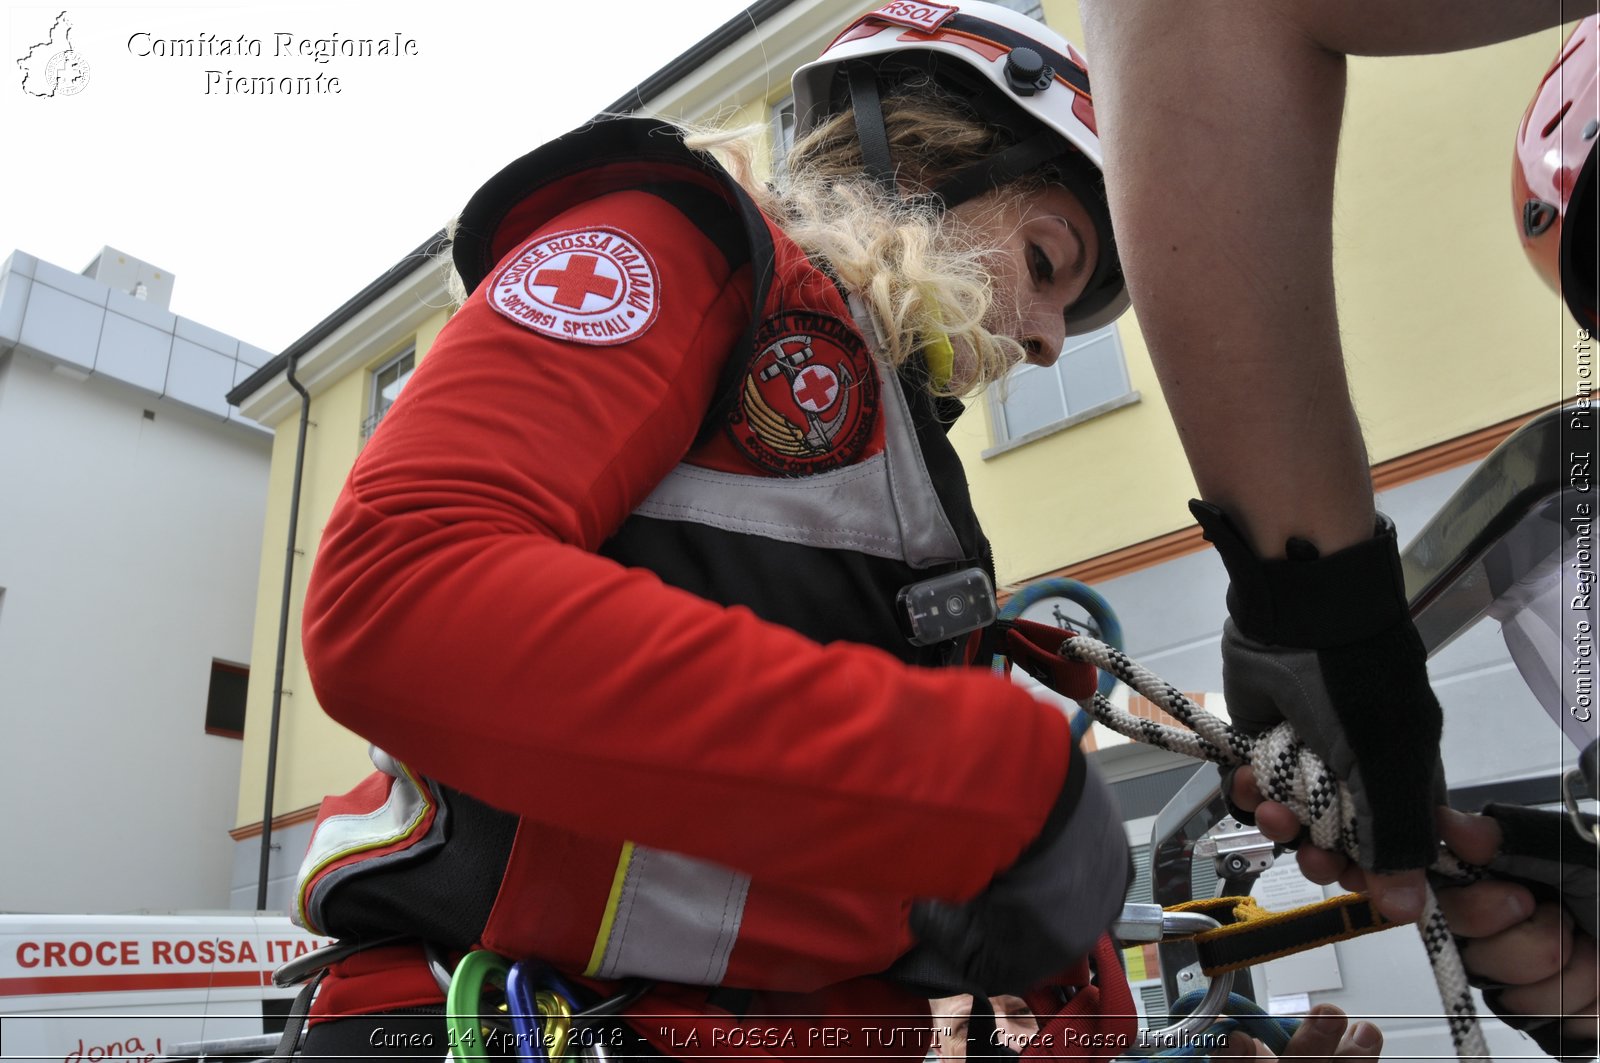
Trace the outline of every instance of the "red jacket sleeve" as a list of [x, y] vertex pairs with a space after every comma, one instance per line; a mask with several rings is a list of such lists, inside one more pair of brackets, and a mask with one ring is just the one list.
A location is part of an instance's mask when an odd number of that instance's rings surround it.
[[304, 615], [304, 650], [318, 700], [331, 716], [423, 773], [507, 810], [579, 831], [697, 855], [763, 877], [955, 900], [974, 895], [1035, 836], [1063, 783], [1070, 734], [1060, 712], [985, 671], [915, 669], [874, 648], [840, 643], [822, 646], [739, 608], [723, 608], [592, 553], [690, 448], [723, 364], [750, 319], [749, 283], [683, 215], [647, 193], [624, 192], [597, 199], [555, 220], [546, 231], [609, 226], [631, 235], [654, 258], [658, 317], [626, 343], [602, 346], [556, 339], [515, 322], [486, 301], [487, 281], [447, 325], [357, 463], [331, 516], [311, 575]]

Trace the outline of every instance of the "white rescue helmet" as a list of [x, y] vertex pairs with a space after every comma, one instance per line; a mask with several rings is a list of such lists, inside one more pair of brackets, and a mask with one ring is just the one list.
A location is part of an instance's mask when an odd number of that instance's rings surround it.
[[797, 139], [846, 108], [853, 108], [867, 172], [892, 189], [893, 177], [879, 95], [913, 72], [926, 74], [971, 102], [981, 120], [1007, 130], [1016, 142], [996, 155], [953, 176], [933, 192], [947, 207], [998, 187], [1051, 162], [1095, 219], [1101, 251], [1088, 287], [1066, 314], [1068, 335], [1087, 333], [1112, 322], [1130, 303], [1112, 235], [1101, 175], [1102, 159], [1085, 61], [1071, 43], [1041, 23], [1008, 8], [979, 0], [945, 4], [891, 0], [848, 25], [817, 59], [799, 68], [792, 78]]

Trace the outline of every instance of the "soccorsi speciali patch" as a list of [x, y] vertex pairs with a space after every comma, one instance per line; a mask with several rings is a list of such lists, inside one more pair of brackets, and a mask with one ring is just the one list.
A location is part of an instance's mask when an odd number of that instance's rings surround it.
[[507, 318], [537, 333], [589, 345], [615, 345], [628, 342], [643, 334], [655, 320], [660, 305], [659, 274], [651, 257], [634, 238], [618, 229], [602, 227], [543, 235], [532, 241], [494, 277], [486, 294], [491, 305]]

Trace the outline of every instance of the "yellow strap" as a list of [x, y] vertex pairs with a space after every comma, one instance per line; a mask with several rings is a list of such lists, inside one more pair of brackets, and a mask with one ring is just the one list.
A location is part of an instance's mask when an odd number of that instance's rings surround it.
[[1192, 901], [1173, 906], [1168, 910], [1198, 912], [1218, 919], [1223, 926], [1192, 935], [1204, 974], [1212, 976], [1396, 926], [1381, 915], [1364, 894], [1347, 894], [1276, 913], [1261, 907], [1253, 897], [1227, 897]]
[[941, 388], [948, 384], [953, 374], [954, 352], [948, 335], [942, 332], [938, 332], [928, 339], [923, 348], [925, 361], [928, 369], [930, 382], [936, 387]]

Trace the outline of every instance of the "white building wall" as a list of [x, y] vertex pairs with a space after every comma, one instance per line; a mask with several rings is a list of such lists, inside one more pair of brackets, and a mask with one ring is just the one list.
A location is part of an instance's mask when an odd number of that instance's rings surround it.
[[[0, 911], [115, 912], [142, 909], [227, 907], [241, 742], [203, 732], [212, 659], [248, 663], [271, 438], [256, 426], [228, 417], [221, 396], [204, 387], [188, 402], [179, 361], [196, 353], [177, 346], [180, 319], [148, 306], [143, 320], [118, 315], [172, 339], [164, 350], [142, 333], [133, 347], [86, 325], [118, 292], [18, 254], [0, 276], [0, 733]], [[120, 373], [92, 371], [119, 361], [151, 380], [143, 390]], [[209, 349], [234, 344], [223, 392], [233, 383], [239, 344], [213, 332]], [[55, 287], [38, 276], [72, 278]]]

